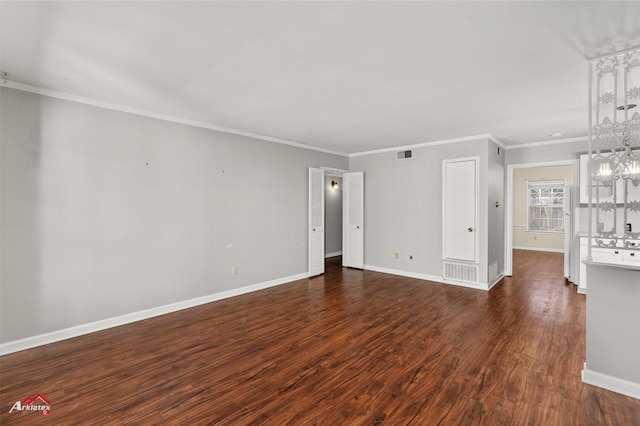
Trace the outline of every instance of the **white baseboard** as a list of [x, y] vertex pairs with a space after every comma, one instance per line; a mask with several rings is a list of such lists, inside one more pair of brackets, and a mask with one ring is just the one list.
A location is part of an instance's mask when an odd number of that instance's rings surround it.
[[488, 286], [488, 290], [489, 290], [504, 278], [504, 273], [500, 273]]
[[459, 281], [447, 280], [440, 276], [437, 276], [412, 272], [379, 267], [371, 265], [364, 265], [364, 269], [367, 270], [401, 276], [418, 279], [435, 282], [483, 290], [489, 290], [490, 288], [488, 284], [464, 282]]
[[624, 395], [638, 399], [640, 399], [640, 383], [631, 382], [626, 380], [589, 370], [587, 369], [586, 362], [582, 372], [582, 382], [599, 387]]
[[0, 344], [0, 356], [67, 339], [118, 326], [158, 316], [216, 301], [256, 291], [302, 279], [307, 278], [308, 272], [281, 278], [209, 295], [148, 309], [115, 317], [75, 326], [39, 335]]
[[549, 248], [533, 247], [513, 246], [513, 249], [526, 250], [536, 251], [549, 252], [560, 253], [564, 253], [564, 249], [555, 249]]
[[325, 254], [325, 258], [335, 257], [337, 256], [341, 256], [343, 252], [341, 251], [337, 251], [335, 252], [327, 253]]

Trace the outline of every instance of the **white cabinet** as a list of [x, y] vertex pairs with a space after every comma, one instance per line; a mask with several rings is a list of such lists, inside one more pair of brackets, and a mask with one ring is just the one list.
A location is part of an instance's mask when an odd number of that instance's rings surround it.
[[[640, 265], [640, 251], [632, 249], [621, 248], [592, 247], [591, 251], [593, 260], [599, 262], [618, 264]], [[588, 254], [588, 237], [580, 237], [580, 273], [578, 287], [578, 293], [586, 293], [588, 279], [587, 274], [587, 270], [584, 262], [587, 258]], [[640, 247], [640, 241], [629, 242], [631, 247]]]
[[626, 251], [626, 249], [623, 253], [623, 261], [628, 262], [640, 262], [640, 252], [636, 251]]

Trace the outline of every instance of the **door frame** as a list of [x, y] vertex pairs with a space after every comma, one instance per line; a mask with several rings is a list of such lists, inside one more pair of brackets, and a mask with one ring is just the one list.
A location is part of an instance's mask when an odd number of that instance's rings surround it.
[[[349, 170], [339, 169], [334, 167], [320, 166], [316, 167], [308, 166], [308, 169], [315, 168], [324, 170], [323, 187], [323, 199], [324, 197], [324, 191], [326, 190], [325, 183], [325, 179], [327, 176], [340, 177], [345, 173], [349, 173]], [[308, 210], [308, 219], [307, 238], [310, 239], [311, 223], [310, 219], [311, 215], [311, 212], [312, 211]], [[324, 233], [326, 236], [326, 214], [323, 213], [323, 225]], [[307, 276], [311, 277], [311, 272], [310, 263], [308, 260], [308, 267]], [[309, 182], [307, 183], [310, 185], [311, 176], [309, 174], [308, 178]], [[307, 241], [307, 247], [310, 247], [310, 241]], [[309, 253], [308, 258], [312, 255]], [[326, 209], [326, 203], [324, 207]], [[343, 205], [343, 211], [344, 209], [344, 203]], [[323, 253], [323, 259], [325, 254]]]
[[[505, 193], [506, 218], [505, 223], [505, 245], [504, 272], [505, 276], [513, 276], [513, 181], [514, 169], [559, 166], [574, 166], [574, 188], [579, 187], [579, 158], [572, 160], [563, 160], [539, 162], [528, 163], [510, 164], [506, 166], [507, 182]], [[575, 225], [576, 218], [572, 217]]]

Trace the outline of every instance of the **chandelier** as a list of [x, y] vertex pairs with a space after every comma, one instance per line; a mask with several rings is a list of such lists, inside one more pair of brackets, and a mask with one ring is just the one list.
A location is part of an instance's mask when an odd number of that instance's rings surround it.
[[601, 153], [597, 153], [592, 159], [593, 179], [604, 187], [611, 187], [617, 180], [621, 179], [630, 181], [632, 185], [637, 187], [640, 183], [640, 156], [635, 152], [631, 151], [629, 143], [627, 148], [619, 153], [605, 156]]

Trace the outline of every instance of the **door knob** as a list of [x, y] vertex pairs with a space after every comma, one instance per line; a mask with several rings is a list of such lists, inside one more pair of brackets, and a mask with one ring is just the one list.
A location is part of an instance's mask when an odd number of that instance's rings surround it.
[[468, 232], [473, 232], [473, 228], [471, 227], [469, 227], [468, 230]]

